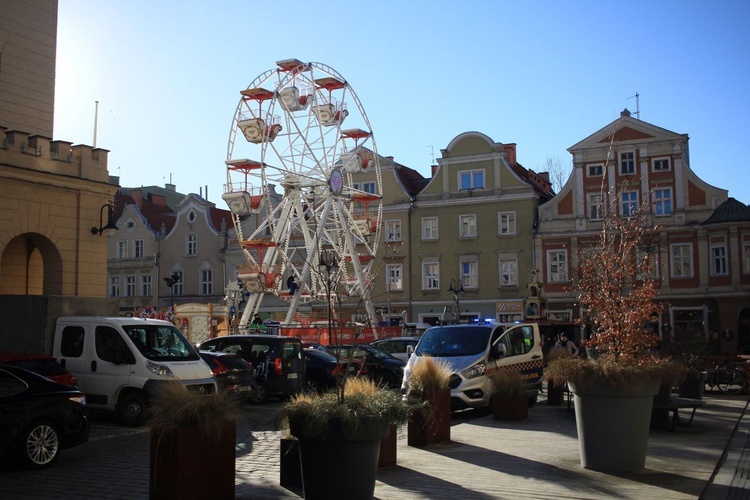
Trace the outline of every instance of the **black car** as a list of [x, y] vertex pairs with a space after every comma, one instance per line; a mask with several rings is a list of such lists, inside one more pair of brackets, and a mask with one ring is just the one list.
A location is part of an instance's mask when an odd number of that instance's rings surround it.
[[86, 442], [89, 436], [89, 422], [85, 407], [86, 397], [76, 387], [60, 384], [40, 375], [21, 368], [0, 364], [0, 456], [19, 460], [27, 468], [37, 469], [49, 466], [56, 461], [61, 450]]
[[256, 383], [253, 365], [234, 354], [205, 351], [200, 351], [199, 355], [206, 362], [213, 372], [219, 390], [229, 392], [241, 399], [246, 400], [253, 400], [255, 396], [257, 383]]
[[317, 391], [330, 389], [336, 386], [338, 376], [346, 371], [348, 376], [358, 376], [358, 368], [362, 364], [356, 362], [348, 365], [348, 370], [345, 360], [338, 361], [329, 351], [313, 348], [304, 348], [304, 354], [306, 365], [306, 383], [308, 389]]
[[262, 403], [268, 401], [271, 396], [286, 397], [298, 394], [303, 389], [305, 382], [305, 366], [302, 343], [299, 338], [271, 335], [231, 335], [219, 337], [201, 342], [196, 347], [200, 350], [215, 352], [226, 352], [234, 354], [249, 362], [254, 366], [257, 385], [253, 402]]
[[349, 354], [353, 350], [353, 359], [362, 361], [371, 379], [380, 384], [389, 387], [400, 387], [406, 363], [371, 345], [363, 344], [354, 346], [348, 345], [332, 345], [328, 347], [330, 351], [340, 358], [348, 360]]

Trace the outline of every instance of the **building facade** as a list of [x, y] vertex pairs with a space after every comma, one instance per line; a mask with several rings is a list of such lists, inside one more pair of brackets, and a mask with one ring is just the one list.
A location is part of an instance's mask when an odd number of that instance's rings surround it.
[[569, 148], [573, 158], [573, 171], [567, 183], [554, 198], [539, 208], [539, 225], [535, 243], [544, 292], [550, 316], [563, 319], [577, 319], [585, 316], [576, 300], [575, 275], [578, 259], [601, 229], [604, 210], [614, 210], [621, 217], [630, 217], [642, 210], [651, 223], [660, 228], [660, 240], [649, 251], [654, 253], [656, 265], [654, 271], [661, 280], [660, 299], [667, 303], [666, 312], [659, 318], [658, 327], [664, 343], [676, 343], [697, 333], [708, 343], [713, 353], [733, 355], [750, 347], [748, 328], [750, 313], [750, 220], [748, 207], [728, 197], [727, 190], [708, 185], [689, 166], [688, 137], [636, 119], [626, 109], [618, 119]]

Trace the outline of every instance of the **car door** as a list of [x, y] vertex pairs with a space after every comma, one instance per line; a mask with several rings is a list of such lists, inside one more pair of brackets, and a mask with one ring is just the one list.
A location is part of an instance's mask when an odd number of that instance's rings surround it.
[[118, 330], [108, 325], [95, 325], [94, 330], [94, 341], [91, 347], [88, 365], [87, 390], [79, 384], [79, 388], [83, 390], [87, 397], [87, 403], [92, 398], [99, 404], [106, 405], [109, 409], [114, 409], [116, 395], [121, 387], [128, 386], [131, 372], [135, 363], [135, 358], [130, 348]]
[[[543, 366], [543, 356], [540, 343], [539, 325], [530, 323], [515, 326], [503, 331], [498, 327], [492, 334], [492, 348], [488, 357], [487, 370], [488, 374], [500, 369], [520, 372], [528, 387], [536, 385], [541, 377]], [[499, 345], [503, 345], [504, 356], [498, 356]]]

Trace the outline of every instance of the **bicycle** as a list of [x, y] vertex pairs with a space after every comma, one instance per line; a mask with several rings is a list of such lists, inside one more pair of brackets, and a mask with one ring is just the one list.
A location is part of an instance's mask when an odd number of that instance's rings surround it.
[[716, 388], [720, 393], [736, 394], [746, 389], [747, 380], [744, 370], [736, 367], [729, 366], [725, 363], [719, 363], [713, 370], [709, 370], [706, 383], [710, 389]]

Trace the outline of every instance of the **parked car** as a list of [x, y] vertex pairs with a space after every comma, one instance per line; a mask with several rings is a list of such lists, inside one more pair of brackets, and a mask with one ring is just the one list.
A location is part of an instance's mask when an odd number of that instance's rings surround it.
[[[327, 346], [317, 342], [307, 341], [309, 340], [303, 340], [302, 342], [304, 349], [312, 349], [320, 351], [336, 357], [335, 353], [330, 349], [331, 345]], [[363, 360], [354, 358], [352, 360], [353, 370], [356, 376], [363, 376], [367, 375], [367, 369], [364, 364]], [[342, 360], [346, 362], [346, 359]]]
[[255, 396], [257, 384], [255, 377], [254, 368], [252, 364], [234, 354], [205, 351], [199, 351], [200, 357], [206, 362], [213, 372], [219, 390], [229, 392], [243, 400], [253, 400]]
[[36, 469], [48, 467], [58, 459], [61, 450], [86, 442], [89, 436], [89, 422], [85, 406], [87, 397], [75, 387], [58, 383], [38, 374], [18, 367], [7, 365], [0, 365], [0, 456], [19, 460], [27, 468]]
[[198, 349], [214, 352], [228, 352], [234, 354], [251, 363], [254, 368], [257, 385], [253, 402], [258, 403], [266, 403], [272, 395], [283, 398], [298, 394], [303, 389], [305, 382], [305, 366], [302, 343], [299, 338], [270, 335], [230, 335], [207, 340], [197, 344]]
[[76, 386], [77, 382], [76, 378], [61, 366], [55, 358], [51, 356], [40, 354], [10, 353], [4, 353], [0, 355], [0, 364], [20, 367], [41, 375], [61, 384]]
[[407, 337], [391, 337], [377, 340], [370, 343], [372, 345], [390, 354], [394, 357], [403, 361], [407, 362], [411, 354], [419, 341], [420, 337], [411, 336]]
[[350, 344], [333, 345], [328, 348], [341, 358], [347, 358], [351, 351], [353, 359], [357, 359], [362, 361], [371, 379], [378, 383], [388, 387], [399, 387], [401, 384], [406, 363], [371, 345], [365, 344], [353, 346]]
[[328, 352], [323, 350], [311, 348], [305, 348], [304, 353], [306, 368], [306, 385], [307, 389], [317, 391], [330, 389], [336, 386], [338, 375], [346, 373], [347, 376], [356, 377], [358, 374], [358, 368], [362, 362], [353, 363], [347, 367], [347, 363], [343, 360], [337, 360], [335, 356]]

